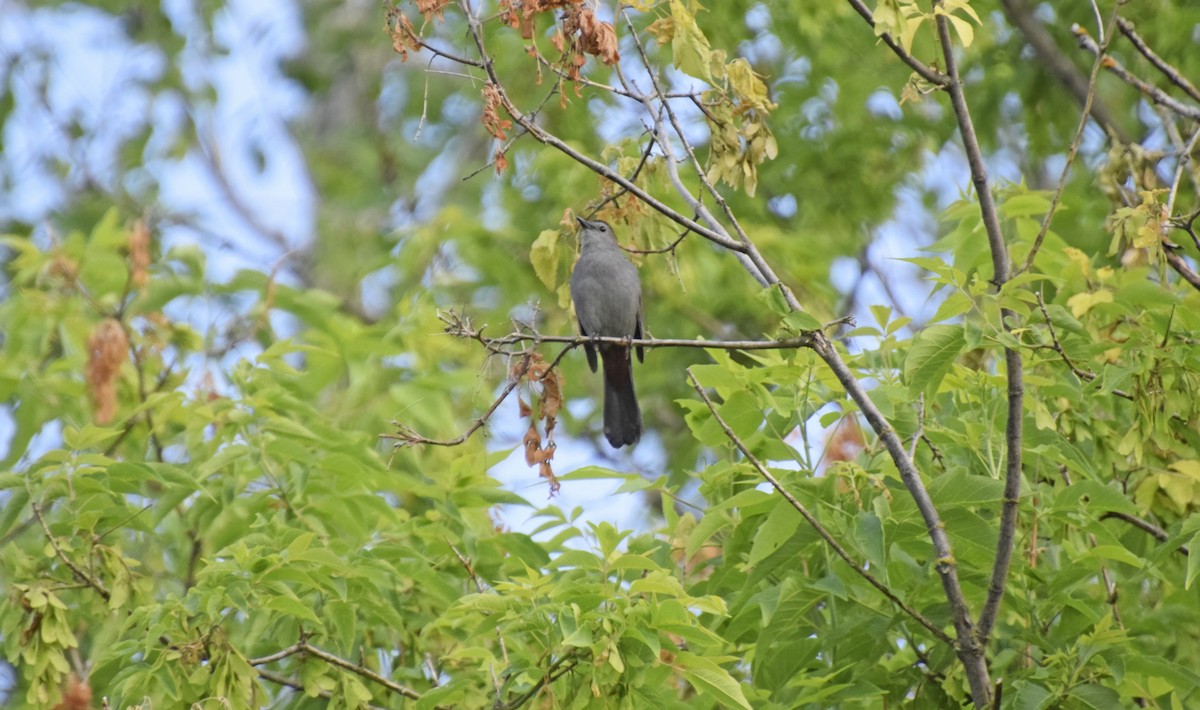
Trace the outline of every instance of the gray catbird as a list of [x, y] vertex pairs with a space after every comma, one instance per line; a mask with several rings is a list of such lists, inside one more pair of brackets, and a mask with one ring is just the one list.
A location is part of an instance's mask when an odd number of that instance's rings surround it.
[[[612, 229], [607, 223], [576, 218], [580, 226], [581, 252], [570, 279], [571, 294], [582, 335], [641, 339], [643, 335], [641, 288], [637, 268], [625, 257], [617, 243]], [[597, 347], [603, 361], [605, 393], [604, 414], [604, 435], [614, 448], [636, 443], [642, 434], [643, 426], [633, 382], [631, 349], [627, 346], [610, 343], [584, 345], [590, 369], [595, 373]], [[643, 349], [640, 345], [636, 348], [639, 361], [643, 361]]]

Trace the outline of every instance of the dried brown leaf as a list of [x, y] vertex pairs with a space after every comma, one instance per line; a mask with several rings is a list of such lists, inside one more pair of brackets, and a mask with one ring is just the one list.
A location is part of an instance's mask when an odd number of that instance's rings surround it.
[[482, 92], [484, 103], [481, 119], [483, 125], [490, 135], [499, 140], [507, 140], [506, 130], [511, 129], [512, 124], [511, 120], [501, 118], [498, 111], [502, 105], [502, 101], [498, 87], [491, 83], [484, 85]]
[[525, 458], [527, 465], [531, 466], [539, 462], [538, 453], [540, 450], [541, 437], [536, 428], [535, 424], [531, 421], [530, 425], [523, 439], [523, 445], [525, 452]]
[[548, 460], [541, 463], [539, 471], [539, 476], [547, 480], [549, 484], [550, 492], [551, 496], [555, 495], [560, 490], [561, 485], [554, 474], [551, 466]]

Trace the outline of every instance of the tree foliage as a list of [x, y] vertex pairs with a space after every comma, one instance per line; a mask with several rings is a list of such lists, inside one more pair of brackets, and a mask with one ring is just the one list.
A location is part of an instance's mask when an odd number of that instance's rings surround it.
[[[111, 90], [129, 116], [67, 99], [51, 33], [6, 56], [0, 120], [30, 147], [3, 147], [5, 301], [0, 306], [0, 388], [8, 421], [0, 473], [0, 640], [10, 683], [0, 698], [34, 707], [267, 706], [292, 707], [947, 707], [1188, 707], [1200, 701], [1200, 402], [1200, 284], [1199, 57], [1191, 31], [1200, 11], [1166, 2], [1142, 4], [879, 0], [782, 5], [639, 0], [617, 7], [574, 0], [419, 1], [391, 7], [313, 1], [254, 24], [234, 4], [168, 9], [99, 2], [29, 10], [21, 22], [107, 33], [138, 61]], [[637, 378], [650, 435], [633, 456], [605, 449], [591, 398], [599, 391], [577, 352], [567, 282], [575, 254], [572, 216], [595, 213], [613, 224], [641, 270], [649, 335]], [[545, 495], [600, 479], [645, 507], [644, 523], [630, 530]], [[218, 67], [231, 56], [282, 89], [243, 125]], [[496, 468], [522, 448], [530, 469], [517, 492], [499, 482]], [[591, 464], [569, 471], [554, 455], [564, 441], [592, 441]], [[262, 187], [299, 171], [300, 197], [272, 198]], [[31, 120], [51, 125], [62, 144], [32, 139]], [[509, 528], [499, 510], [525, 509], [533, 522]], [[516, 437], [495, 430], [503, 417], [522, 420]], [[217, 206], [180, 196], [179, 179]]]

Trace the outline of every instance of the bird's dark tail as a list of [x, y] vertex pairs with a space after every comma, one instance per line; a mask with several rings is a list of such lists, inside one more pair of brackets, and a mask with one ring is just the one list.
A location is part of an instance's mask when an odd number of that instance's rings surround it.
[[604, 370], [605, 398], [604, 409], [604, 434], [611, 445], [615, 448], [634, 444], [639, 440], [643, 430], [642, 419], [634, 387], [630, 348], [616, 345], [605, 347], [602, 351]]

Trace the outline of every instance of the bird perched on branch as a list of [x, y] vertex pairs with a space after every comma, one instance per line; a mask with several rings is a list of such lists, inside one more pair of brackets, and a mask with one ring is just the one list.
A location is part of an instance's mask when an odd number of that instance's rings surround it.
[[[571, 295], [582, 335], [640, 339], [644, 336], [640, 281], [637, 269], [626, 257], [618, 245], [611, 226], [602, 221], [593, 221], [577, 218], [580, 228], [581, 251], [570, 278]], [[632, 374], [632, 350], [630, 346], [612, 343], [588, 344], [584, 345], [590, 369], [595, 373], [597, 348], [603, 362], [604, 378], [604, 435], [614, 448], [635, 444], [642, 434], [643, 426]], [[643, 361], [643, 348], [636, 346], [638, 360]]]

